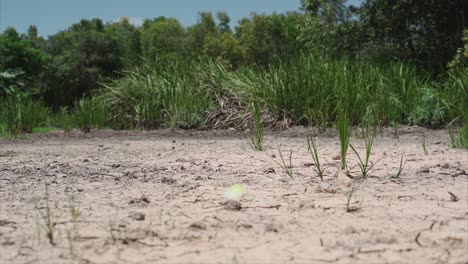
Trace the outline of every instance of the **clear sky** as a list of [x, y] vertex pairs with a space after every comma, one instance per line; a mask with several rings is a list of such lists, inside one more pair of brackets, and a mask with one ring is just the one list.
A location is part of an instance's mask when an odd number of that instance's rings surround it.
[[[292, 11], [298, 11], [300, 7], [300, 0], [0, 0], [0, 28], [2, 32], [10, 25], [22, 33], [26, 32], [29, 25], [37, 25], [40, 35], [47, 36], [67, 28], [83, 19], [99, 18], [106, 22], [115, 21], [124, 16], [129, 17], [131, 21], [137, 24], [142, 22], [146, 18], [153, 18], [161, 16], [176, 17], [185, 27], [196, 23], [198, 11], [227, 11], [231, 18], [231, 26], [236, 24], [243, 17], [249, 16], [250, 12], [265, 13]], [[361, 0], [351, 0], [350, 2], [358, 2]]]

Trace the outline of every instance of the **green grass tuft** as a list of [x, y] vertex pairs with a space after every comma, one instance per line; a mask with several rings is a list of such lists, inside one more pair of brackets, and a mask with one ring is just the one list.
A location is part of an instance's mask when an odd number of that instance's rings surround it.
[[22, 132], [31, 133], [33, 132], [33, 128], [45, 124], [51, 112], [47, 107], [38, 101], [34, 101], [31, 97], [25, 94], [14, 94], [7, 97], [0, 99], [0, 119], [3, 129], [15, 137]]
[[250, 128], [249, 135], [250, 144], [253, 149], [258, 151], [262, 151], [264, 150], [263, 141], [263, 128], [262, 124], [260, 106], [256, 103], [252, 103], [251, 105], [252, 117], [254, 122], [254, 126]]
[[307, 140], [308, 152], [311, 154], [313, 162], [315, 167], [315, 171], [322, 181], [323, 181], [324, 175], [326, 168], [323, 167], [320, 161], [318, 150], [318, 148], [315, 136], [310, 132], [307, 136]]
[[347, 115], [346, 110], [341, 110], [343, 111], [339, 111], [337, 120], [336, 121], [336, 127], [338, 131], [340, 143], [341, 163], [341, 169], [343, 170], [347, 169], [347, 154], [349, 143], [350, 136], [351, 132], [351, 125]]
[[80, 100], [75, 103], [72, 115], [73, 121], [77, 127], [81, 129], [83, 132], [87, 133], [91, 131], [91, 129], [99, 129], [105, 127], [106, 115], [106, 111], [103, 105], [95, 98], [85, 98]]

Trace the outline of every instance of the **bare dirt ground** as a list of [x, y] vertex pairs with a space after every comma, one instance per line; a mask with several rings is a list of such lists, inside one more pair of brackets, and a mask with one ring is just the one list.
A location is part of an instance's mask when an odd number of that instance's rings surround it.
[[[242, 133], [233, 131], [180, 131], [172, 130], [124, 132], [100, 131], [84, 135], [77, 132], [67, 136], [60, 132], [30, 135], [29, 139], [0, 141], [0, 263], [388, 263], [468, 263], [468, 150], [449, 148], [448, 131], [403, 127], [398, 139], [393, 138], [389, 129], [377, 136], [371, 161], [379, 161], [367, 181], [355, 194], [352, 205], [361, 209], [353, 212], [346, 212], [346, 195], [352, 180], [342, 174], [335, 175], [338, 165], [339, 141], [332, 131], [318, 137], [319, 150], [323, 161], [329, 168], [322, 183], [313, 170], [312, 159], [307, 152], [305, 128], [293, 128], [287, 131], [267, 133], [265, 142], [267, 150], [260, 153], [251, 149]], [[242, 209], [222, 202], [225, 189], [235, 183], [243, 183], [248, 191], [240, 200]], [[286, 157], [291, 149], [294, 179], [290, 179], [273, 160], [279, 161], [278, 144]], [[350, 175], [359, 176], [356, 156], [349, 152]], [[407, 162], [400, 178], [394, 180], [403, 152]], [[350, 141], [363, 153], [363, 140], [354, 136]], [[427, 156], [422, 149], [422, 132], [426, 134]]]

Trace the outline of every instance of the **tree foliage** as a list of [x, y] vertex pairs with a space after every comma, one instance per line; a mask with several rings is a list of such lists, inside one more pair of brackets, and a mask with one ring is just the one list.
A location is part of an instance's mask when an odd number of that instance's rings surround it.
[[160, 59], [178, 59], [179, 56], [183, 55], [183, 44], [182, 40], [184, 36], [185, 30], [181, 24], [176, 19], [172, 18], [159, 17], [153, 20], [147, 20], [145, 21], [141, 30], [142, 48], [144, 57], [153, 61]]
[[434, 0], [419, 1], [415, 0], [396, 1], [392, 0], [367, 0], [359, 11], [361, 22], [367, 32], [364, 40], [370, 53], [375, 52], [375, 56], [383, 60], [393, 59], [406, 60], [432, 72], [438, 72], [452, 59], [458, 48], [462, 46], [463, 29], [468, 27], [468, 2], [460, 0], [448, 0], [444, 1]]
[[119, 39], [104, 30], [104, 26], [101, 20], [95, 19], [91, 20], [83, 20], [79, 23], [74, 25], [67, 30], [59, 33], [51, 37], [46, 51], [52, 55], [52, 59], [45, 71], [44, 77], [44, 81], [46, 89], [44, 93], [46, 101], [51, 104], [56, 106], [67, 105], [72, 105], [74, 101], [83, 96], [98, 88], [98, 82], [106, 78], [114, 78], [118, 76], [118, 72], [122, 70], [123, 66], [122, 58], [124, 54], [122, 44], [118, 42]]
[[20, 89], [27, 91], [31, 91], [33, 85], [36, 85], [44, 65], [48, 56], [39, 50], [34, 48], [31, 42], [23, 38], [12, 28], [8, 28], [4, 33], [0, 35], [0, 96], [4, 95], [13, 88]]
[[297, 40], [300, 33], [300, 26], [303, 21], [303, 16], [296, 12], [283, 14], [261, 15], [255, 13], [249, 18], [242, 19], [236, 29], [236, 35], [245, 51], [245, 61], [248, 63], [265, 64], [275, 59], [286, 56], [290, 56], [299, 52], [301, 48], [301, 44]]

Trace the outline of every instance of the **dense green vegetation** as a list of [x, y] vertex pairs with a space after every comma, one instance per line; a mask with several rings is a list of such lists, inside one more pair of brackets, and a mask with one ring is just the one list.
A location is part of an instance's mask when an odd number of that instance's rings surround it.
[[45, 39], [39, 36], [36, 26], [31, 26], [26, 34], [19, 35], [12, 27], [0, 34], [0, 130], [15, 134], [33, 131], [34, 127], [43, 126], [60, 127], [66, 131], [74, 127], [84, 131], [104, 127], [120, 129], [171, 127], [190, 128], [244, 126], [253, 124], [250, 106], [254, 103], [261, 111], [265, 125], [276, 123], [329, 126], [338, 120], [357, 125], [369, 111], [384, 125], [411, 124], [438, 127], [449, 124], [456, 129], [465, 126], [454, 134], [461, 145], [468, 145], [468, 5], [458, 0], [440, 1], [436, 0], [416, 1], [367, 0], [359, 7], [345, 5], [345, 0], [303, 0], [301, 11], [282, 14], [252, 14], [231, 28], [229, 14], [201, 12], [195, 26], [183, 27], [176, 19], [162, 17], [147, 20], [140, 26], [131, 25], [126, 17], [116, 23], [103, 23], [100, 19], [83, 20], [67, 29]]

